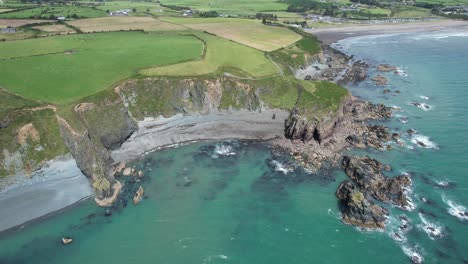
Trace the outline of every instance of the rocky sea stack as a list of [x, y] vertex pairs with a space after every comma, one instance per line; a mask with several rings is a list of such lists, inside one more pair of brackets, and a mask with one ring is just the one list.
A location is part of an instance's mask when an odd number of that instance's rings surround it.
[[388, 166], [384, 166], [378, 161], [367, 156], [361, 157], [355, 157], [345, 156], [342, 161], [344, 171], [351, 181], [347, 180], [342, 183], [337, 191], [337, 196], [340, 200], [342, 204], [343, 221], [360, 227], [371, 228], [385, 228], [385, 216], [388, 211], [375, 203], [374, 200], [397, 206], [407, 210], [411, 209], [411, 202], [406, 193], [407, 188], [411, 186], [411, 180], [407, 175], [403, 175], [392, 178], [387, 177], [381, 173], [383, 169], [387, 170], [392, 169]]

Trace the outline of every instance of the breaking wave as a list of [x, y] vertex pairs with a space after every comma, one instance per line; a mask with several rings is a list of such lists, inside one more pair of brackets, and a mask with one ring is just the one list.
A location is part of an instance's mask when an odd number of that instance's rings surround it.
[[394, 72], [403, 77], [407, 77], [409, 75], [402, 69], [397, 67], [396, 71]]
[[411, 141], [411, 142], [419, 147], [429, 149], [439, 149], [436, 143], [432, 142], [427, 136], [415, 134], [415, 135], [412, 136]]
[[419, 247], [418, 246], [412, 247], [411, 247], [407, 245], [402, 245], [401, 247], [404, 253], [411, 259], [412, 263], [419, 264], [419, 263], [423, 263], [424, 259], [421, 253], [421, 251]]
[[274, 167], [275, 171], [283, 173], [285, 175], [291, 172], [295, 170], [290, 166], [288, 166], [278, 161], [274, 160], [272, 160], [271, 163]]
[[219, 259], [224, 260], [228, 260], [229, 258], [225, 255], [219, 254], [221, 255], [211, 255], [207, 257], [203, 260], [203, 263], [209, 263], [213, 260]]
[[217, 144], [214, 149], [213, 152], [212, 157], [215, 158], [219, 158], [219, 156], [229, 156], [236, 155], [236, 154], [233, 149], [233, 147], [229, 145]]
[[418, 213], [420, 219], [422, 223], [419, 225], [418, 226], [424, 231], [425, 231], [428, 236], [433, 240], [439, 238], [443, 236], [444, 227], [441, 225], [437, 223], [433, 223], [428, 220], [424, 217], [422, 213]]
[[425, 103], [415, 102], [411, 102], [410, 104], [425, 111], [429, 111], [433, 109], [433, 107], [432, 106]]
[[449, 214], [456, 217], [461, 220], [468, 220], [468, 210], [462, 205], [460, 205], [447, 198], [444, 196], [442, 196], [442, 200], [449, 206], [448, 210]]

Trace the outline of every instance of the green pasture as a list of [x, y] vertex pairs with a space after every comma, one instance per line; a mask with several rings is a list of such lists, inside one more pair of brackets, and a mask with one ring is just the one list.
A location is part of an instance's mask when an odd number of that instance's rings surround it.
[[19, 19], [24, 18], [38, 18], [47, 19], [51, 16], [60, 17], [58, 16], [70, 17], [75, 14], [81, 18], [83, 17], [88, 18], [105, 16], [107, 15], [105, 11], [100, 9], [88, 7], [68, 6], [60, 5], [58, 6], [44, 6], [30, 9], [20, 10], [15, 12], [5, 13], [0, 13], [0, 18], [15, 18]]
[[173, 64], [200, 58], [203, 45], [200, 40], [192, 36], [185, 36], [173, 34], [146, 34], [139, 32], [116, 32], [112, 33], [87, 34], [59, 36], [0, 43], [0, 86], [27, 98], [47, 102], [61, 104], [72, 102], [80, 98], [94, 94], [109, 87], [120, 80], [136, 75], [138, 69], [163, 65]]
[[166, 5], [171, 5], [184, 6], [196, 9], [202, 11], [206, 11], [213, 10], [223, 14], [237, 14], [241, 15], [254, 14], [257, 12], [280, 11], [286, 11], [288, 4], [284, 2], [275, 0], [238, 0], [234, 1], [230, 0], [161, 0], [160, 2]]
[[154, 67], [146, 69], [140, 70], [141, 75], [154, 76], [198, 76], [212, 73], [217, 71], [221, 73], [227, 72], [238, 76], [247, 77], [260, 77], [277, 74], [278, 70], [272, 62], [268, 60], [263, 52], [257, 50], [222, 38], [217, 36], [201, 32], [193, 31], [193, 33], [205, 42], [205, 53], [202, 59], [197, 61], [191, 61], [178, 64], [159, 67]]

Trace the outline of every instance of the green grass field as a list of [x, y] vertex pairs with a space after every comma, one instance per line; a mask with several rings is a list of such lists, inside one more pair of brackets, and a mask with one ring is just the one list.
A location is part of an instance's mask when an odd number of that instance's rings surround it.
[[88, 7], [62, 6], [46, 6], [44, 7], [39, 7], [31, 9], [22, 10], [14, 12], [8, 13], [0, 13], [0, 18], [16, 18], [20, 19], [25, 18], [39, 18], [48, 19], [52, 15], [56, 17], [61, 16], [67, 17], [75, 14], [79, 17], [91, 18], [96, 17], [107, 16], [106, 12], [100, 9], [95, 9]]
[[190, 28], [211, 33], [222, 37], [263, 51], [273, 51], [287, 46], [301, 39], [301, 36], [286, 28], [269, 26], [263, 25], [260, 20], [231, 18], [194, 18], [172, 17], [162, 18], [162, 20], [177, 24], [183, 25]]
[[193, 33], [204, 41], [206, 46], [205, 49], [204, 59], [197, 61], [192, 61], [168, 66], [156, 67], [140, 70], [141, 74], [149, 76], [156, 76], [160, 75], [167, 76], [196, 76], [208, 74], [218, 71], [220, 73], [227, 72], [244, 77], [260, 77], [277, 74], [278, 70], [271, 61], [266, 58], [263, 52], [235, 43], [214, 35], [193, 31]]
[[91, 95], [108, 88], [115, 83], [136, 74], [138, 69], [155, 66], [173, 64], [200, 58], [204, 44], [198, 39], [192, 36], [184, 36], [173, 34], [146, 34], [139, 32], [120, 32], [118, 33], [107, 33], [61, 36], [0, 43], [0, 86], [27, 98], [53, 103], [61, 104], [71, 102], [80, 98]]
[[234, 1], [230, 0], [161, 0], [161, 3], [168, 5], [187, 6], [202, 11], [214, 10], [220, 13], [224, 14], [251, 15], [257, 12], [278, 11], [286, 11], [288, 4], [275, 0], [238, 0]]

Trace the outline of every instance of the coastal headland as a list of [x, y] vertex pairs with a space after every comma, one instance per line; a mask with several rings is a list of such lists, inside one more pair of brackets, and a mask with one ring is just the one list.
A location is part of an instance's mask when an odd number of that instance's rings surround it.
[[[344, 222], [364, 227], [384, 228], [387, 211], [376, 203], [398, 204], [405, 209], [405, 190], [412, 182], [404, 177], [390, 180], [381, 173], [385, 166], [367, 157], [342, 159], [342, 151], [352, 147], [386, 149], [385, 141], [397, 140], [398, 135], [392, 135], [384, 125], [369, 125], [368, 120], [384, 120], [392, 117], [391, 109], [383, 105], [376, 105], [356, 99], [341, 85], [366, 79], [368, 65], [331, 48], [329, 44], [344, 38], [373, 34], [387, 34], [442, 30], [447, 29], [468, 30], [467, 23], [456, 21], [395, 25], [361, 26], [308, 30], [323, 42], [319, 44], [313, 36], [299, 32], [301, 40], [287, 47], [264, 54], [251, 48], [251, 56], [259, 56], [254, 67], [243, 69], [235, 68], [245, 61], [227, 64], [217, 54], [210, 54], [210, 44], [229, 45], [207, 33], [192, 34], [208, 45], [201, 60], [176, 64], [178, 68], [171, 66], [160, 66], [143, 70], [145, 74], [174, 73], [160, 76], [141, 76], [124, 80], [110, 89], [76, 100], [68, 99], [63, 105], [47, 107], [44, 103], [28, 99], [8, 91], [0, 91], [7, 96], [22, 103], [21, 107], [7, 108], [0, 121], [2, 129], [18, 147], [5, 147], [2, 173], [6, 175], [19, 172], [32, 175], [49, 160], [70, 153], [77, 165], [71, 172], [60, 173], [79, 182], [80, 190], [68, 180], [35, 184], [32, 192], [30, 188], [12, 187], [2, 193], [5, 204], [18, 199], [28, 199], [26, 194], [45, 192], [52, 186], [62, 192], [46, 199], [55, 203], [36, 200], [8, 208], [28, 212], [5, 220], [0, 229], [6, 229], [69, 205], [92, 194], [87, 183], [83, 184], [84, 175], [88, 178], [96, 199], [109, 206], [118, 196], [120, 183], [113, 177], [123, 169], [121, 162], [130, 161], [150, 151], [179, 144], [204, 140], [237, 139], [258, 139], [265, 140], [288, 151], [298, 162], [311, 171], [319, 170], [325, 163], [343, 167], [351, 180], [343, 183], [337, 192], [338, 197], [344, 205], [343, 216]], [[201, 63], [214, 66], [215, 71], [208, 74], [198, 71]], [[45, 155], [37, 156], [41, 145], [55, 146]], [[387, 186], [398, 199], [388, 199], [386, 189], [376, 188], [383, 185]], [[179, 69], [192, 70], [193, 75], [178, 76]], [[314, 64], [313, 71], [295, 74]], [[53, 162], [48, 165], [51, 170], [58, 169]], [[59, 198], [64, 192], [69, 199], [65, 200]], [[21, 120], [12, 113], [21, 113]], [[32, 214], [28, 209], [39, 208]], [[364, 167], [363, 171], [357, 171], [356, 167]], [[357, 181], [364, 176], [366, 181]], [[45, 133], [50, 133], [46, 140]]]

